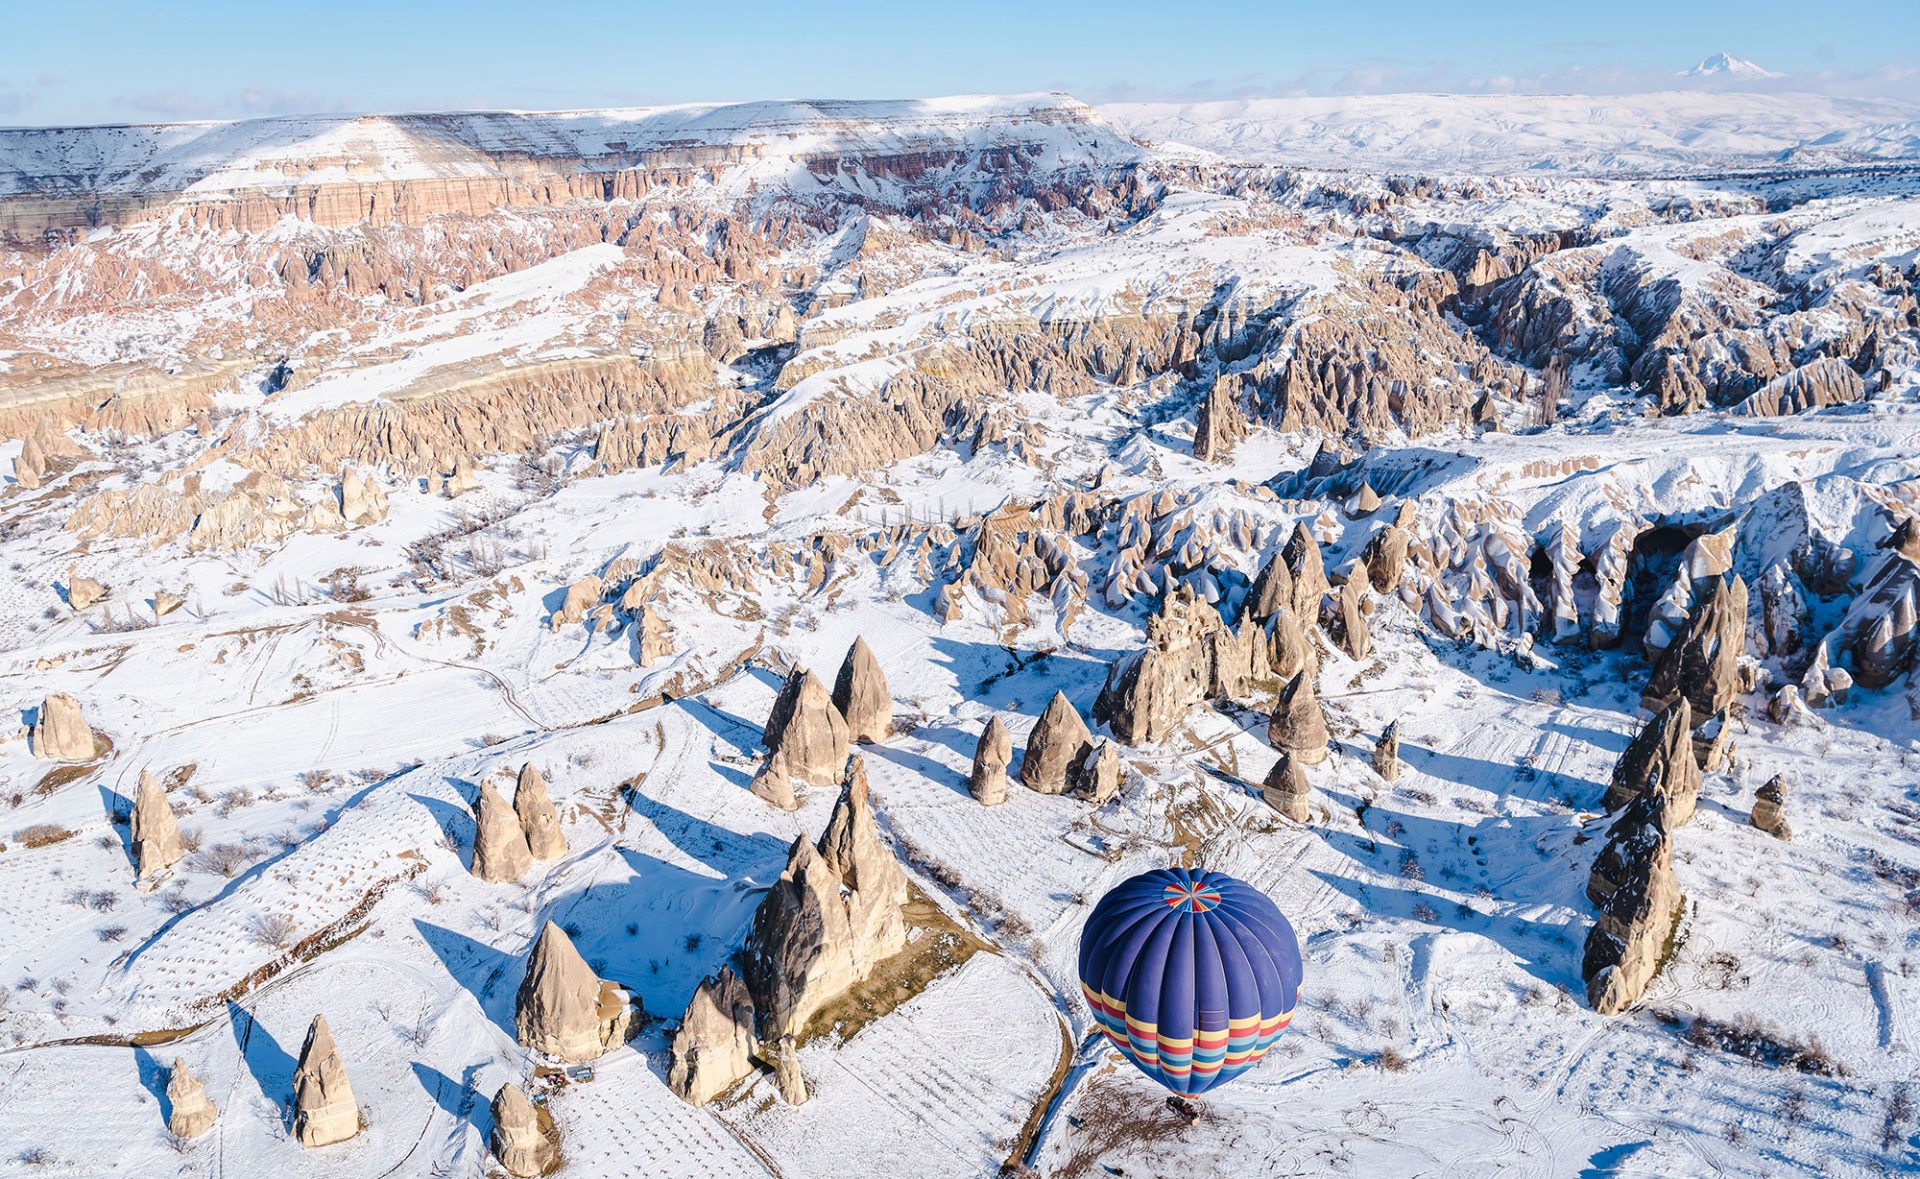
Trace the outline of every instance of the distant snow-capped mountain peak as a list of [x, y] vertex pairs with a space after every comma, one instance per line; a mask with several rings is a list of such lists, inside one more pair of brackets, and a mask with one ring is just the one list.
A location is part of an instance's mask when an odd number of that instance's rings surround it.
[[1692, 68], [1678, 73], [1679, 77], [1714, 78], [1734, 78], [1760, 80], [1782, 78], [1783, 74], [1769, 70], [1751, 61], [1739, 58], [1722, 51], [1708, 56]]

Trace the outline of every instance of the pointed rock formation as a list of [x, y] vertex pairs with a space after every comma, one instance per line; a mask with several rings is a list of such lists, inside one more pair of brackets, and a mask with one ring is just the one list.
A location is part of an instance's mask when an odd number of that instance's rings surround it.
[[1120, 765], [1118, 752], [1113, 742], [1103, 739], [1088, 750], [1070, 772], [1072, 781], [1070, 792], [1074, 797], [1083, 799], [1097, 805], [1103, 805], [1117, 794], [1120, 782]]
[[1338, 593], [1339, 613], [1338, 639], [1341, 649], [1351, 658], [1357, 660], [1365, 658], [1371, 652], [1371, 640], [1366, 618], [1366, 601], [1367, 575], [1365, 566], [1356, 567]]
[[476, 809], [477, 824], [471, 871], [476, 877], [489, 882], [510, 882], [520, 880], [532, 866], [532, 857], [525, 830], [511, 805], [488, 782], [481, 782]]
[[554, 612], [550, 621], [550, 629], [557, 632], [562, 626], [584, 622], [591, 610], [598, 606], [605, 591], [605, 583], [600, 576], [591, 574], [568, 585], [560, 609]]
[[598, 978], [560, 927], [549, 920], [536, 940], [516, 1000], [516, 1037], [520, 1045], [571, 1064], [593, 1060], [628, 1038], [641, 1014], [633, 997], [618, 985]]
[[783, 1101], [794, 1106], [806, 1103], [811, 1096], [799, 1065], [797, 1047], [793, 1037], [789, 1035], [781, 1038], [774, 1047], [774, 1064], [777, 1088]]
[[639, 605], [631, 609], [637, 645], [637, 662], [640, 667], [649, 667], [660, 660], [670, 658], [673, 654], [671, 634], [659, 610], [651, 605]]
[[1642, 699], [1643, 706], [1657, 711], [1683, 695], [1691, 702], [1695, 716], [1710, 716], [1727, 706], [1739, 690], [1738, 665], [1746, 646], [1748, 593], [1745, 582], [1736, 575], [1728, 579], [1713, 577], [1702, 601], [1688, 617], [1685, 628], [1661, 653]]
[[744, 975], [757, 1015], [760, 1041], [800, 1035], [815, 1013], [869, 975], [877, 964], [905, 947], [906, 931], [903, 907], [909, 891], [904, 872], [881, 840], [867, 799], [866, 780], [857, 758], [818, 847], [800, 837], [791, 848], [787, 868], [757, 909], [743, 955]]
[[14, 472], [16, 481], [21, 488], [30, 490], [39, 488], [45, 481], [47, 470], [47, 455], [37, 435], [28, 435], [24, 441], [22, 449], [16, 458]]
[[1298, 618], [1308, 624], [1319, 618], [1322, 602], [1330, 587], [1325, 572], [1324, 559], [1318, 542], [1304, 520], [1297, 523], [1296, 529], [1282, 551], [1282, 558], [1289, 572], [1293, 588], [1293, 609]]
[[1361, 486], [1357, 492], [1347, 504], [1348, 516], [1357, 517], [1369, 515], [1378, 510], [1382, 502], [1378, 494], [1371, 486], [1370, 482], [1363, 479]]
[[1732, 728], [1729, 710], [1724, 708], [1693, 730], [1691, 745], [1695, 761], [1703, 773], [1717, 773], [1727, 765], [1732, 747]]
[[82, 611], [103, 600], [109, 595], [109, 588], [103, 583], [95, 579], [79, 576], [74, 566], [69, 565], [67, 571], [67, 602], [75, 611]]
[[1790, 840], [1793, 835], [1784, 811], [1788, 788], [1784, 775], [1776, 775], [1757, 791], [1750, 813], [1750, 823], [1756, 828], [1782, 840]]
[[497, 1093], [491, 1104], [493, 1126], [490, 1143], [493, 1154], [510, 1175], [526, 1179], [543, 1174], [556, 1160], [557, 1151], [540, 1129], [536, 1110], [520, 1088], [506, 1083]]
[[811, 785], [824, 786], [839, 783], [844, 772], [849, 752], [848, 726], [821, 680], [811, 672], [796, 666], [777, 700], [763, 735], [770, 751], [782, 754], [787, 773], [793, 778]]
[[524, 763], [517, 780], [513, 808], [523, 830], [527, 846], [534, 860], [551, 861], [562, 858], [567, 852], [567, 844], [549, 795], [547, 784], [538, 768], [531, 761]]
[[1289, 754], [1303, 764], [1319, 764], [1329, 756], [1329, 739], [1324, 717], [1311, 676], [1303, 671], [1289, 681], [1282, 690], [1270, 720], [1268, 735], [1269, 744], [1276, 750]]
[[790, 811], [799, 809], [800, 804], [787, 769], [784, 754], [777, 750], [768, 754], [750, 782], [750, 792], [780, 809]]
[[1391, 782], [1397, 779], [1400, 770], [1399, 749], [1399, 720], [1394, 720], [1383, 730], [1373, 752], [1372, 765], [1377, 775], [1385, 781]]
[[1283, 751], [1264, 781], [1262, 787], [1262, 797], [1273, 808], [1292, 821], [1305, 824], [1310, 818], [1311, 787], [1298, 759], [1289, 753]]
[[1664, 808], [1664, 800], [1650, 795], [1636, 816], [1642, 821], [1620, 833], [1608, 844], [1620, 867], [1617, 881], [1601, 906], [1599, 916], [1585, 943], [1582, 968], [1590, 1005], [1599, 1014], [1615, 1014], [1636, 1003], [1657, 972], [1683, 909], [1684, 901], [1671, 870], [1672, 841], [1665, 818], [1655, 813]]
[[1061, 691], [1057, 691], [1031, 732], [1019, 774], [1021, 783], [1041, 794], [1062, 794], [1069, 788], [1069, 769], [1080, 762], [1092, 745], [1091, 733], [1075, 708]]
[[1619, 810], [1641, 794], [1658, 793], [1667, 798], [1667, 818], [1676, 828], [1689, 822], [1694, 813], [1702, 783], [1701, 771], [1694, 755], [1691, 730], [1692, 710], [1688, 700], [1681, 697], [1665, 708], [1644, 727], [1616, 762], [1603, 806], [1610, 811]]
[[1638, 795], [1623, 808], [1608, 828], [1602, 850], [1590, 872], [1585, 892], [1590, 901], [1598, 910], [1632, 873], [1645, 855], [1644, 843], [1648, 839], [1669, 835], [1670, 813], [1666, 796], [1656, 793]]
[[164, 591], [157, 591], [154, 596], [153, 605], [156, 618], [167, 616], [180, 608], [184, 603], [184, 597]]
[[969, 793], [983, 805], [997, 805], [1005, 801], [1008, 787], [1007, 769], [1011, 762], [1012, 744], [1010, 733], [1002, 719], [996, 714], [985, 727], [978, 742], [969, 779]]
[[472, 460], [469, 456], [463, 454], [456, 457], [451, 472], [447, 474], [444, 484], [445, 493], [450, 499], [480, 487]]
[[1275, 612], [1266, 622], [1267, 652], [1270, 674], [1286, 681], [1302, 673], [1316, 676], [1319, 666], [1319, 652], [1302, 626], [1299, 615], [1289, 606]]
[[178, 828], [164, 789], [147, 771], [142, 770], [130, 824], [131, 841], [136, 870], [136, 883], [141, 891], [149, 891], [156, 886], [163, 873], [183, 856], [185, 851]]
[[1292, 578], [1280, 552], [1275, 552], [1268, 560], [1250, 587], [1245, 613], [1263, 623], [1284, 609], [1291, 609], [1294, 599]]
[[203, 1082], [191, 1074], [184, 1059], [176, 1057], [172, 1063], [166, 1094], [169, 1107], [168, 1131], [178, 1138], [185, 1139], [197, 1137], [213, 1127], [219, 1111], [205, 1094]]
[[97, 755], [95, 736], [85, 720], [80, 704], [74, 697], [63, 693], [53, 693], [44, 698], [31, 733], [32, 752], [39, 758], [64, 761], [90, 761]]
[[1222, 377], [1213, 382], [1197, 410], [1193, 451], [1195, 457], [1204, 461], [1220, 462], [1227, 459], [1235, 446], [1247, 433], [1246, 419], [1239, 406], [1235, 393], [1238, 383], [1234, 377]]
[[1415, 519], [1413, 503], [1403, 500], [1393, 523], [1371, 536], [1360, 558], [1365, 564], [1371, 586], [1380, 593], [1392, 593], [1399, 588], [1405, 573], [1407, 555], [1413, 538], [1412, 529]]
[[870, 743], [884, 741], [892, 735], [892, 700], [887, 682], [871, 650], [862, 637], [857, 637], [840, 668], [832, 694], [832, 703], [846, 722], [848, 741]]
[[671, 1041], [672, 1062], [667, 1080], [671, 1091], [697, 1107], [711, 1101], [751, 1074], [754, 1045], [755, 1009], [746, 985], [729, 965], [705, 979], [697, 989]]
[[347, 1074], [324, 1016], [316, 1014], [306, 1038], [293, 1079], [294, 1093], [294, 1133], [302, 1147], [316, 1148], [347, 1140], [355, 1136], [361, 1128], [360, 1115]]

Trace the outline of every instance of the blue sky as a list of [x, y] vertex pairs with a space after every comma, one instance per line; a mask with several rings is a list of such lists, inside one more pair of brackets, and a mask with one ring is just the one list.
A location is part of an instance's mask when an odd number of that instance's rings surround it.
[[442, 0], [145, 3], [20, 1], [0, 24], [0, 124], [25, 125], [310, 113], [504, 107], [537, 109], [784, 97], [899, 97], [1062, 89], [1089, 100], [1408, 91], [1633, 92], [1674, 85], [1674, 73], [1722, 49], [1788, 76], [1763, 87], [1920, 98], [1920, 0], [1806, 0], [1534, 2], [1178, 3], [982, 0], [973, 4], [696, 2], [449, 3]]

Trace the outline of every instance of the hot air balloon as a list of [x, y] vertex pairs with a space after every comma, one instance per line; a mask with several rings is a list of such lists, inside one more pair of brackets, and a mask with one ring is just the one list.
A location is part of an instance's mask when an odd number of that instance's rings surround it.
[[1291, 1021], [1302, 977], [1302, 963], [1294, 930], [1271, 899], [1249, 885], [1221, 873], [1167, 867], [1131, 877], [1101, 898], [1083, 929], [1078, 962], [1083, 991], [1105, 1036], [1137, 1067], [1176, 1095], [1198, 1095], [1241, 1073], [1261, 1059]]

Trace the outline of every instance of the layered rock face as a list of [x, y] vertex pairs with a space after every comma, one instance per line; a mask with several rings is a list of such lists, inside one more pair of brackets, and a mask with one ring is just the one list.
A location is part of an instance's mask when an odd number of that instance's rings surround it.
[[864, 773], [856, 760], [818, 847], [801, 837], [793, 845], [786, 870], [757, 909], [743, 954], [743, 977], [751, 993], [761, 1041], [801, 1035], [816, 1012], [870, 974], [876, 965], [905, 946], [906, 930], [902, 909], [907, 896], [907, 881], [896, 860], [880, 839], [869, 804]]
[[96, 756], [95, 736], [85, 719], [78, 701], [70, 695], [55, 693], [44, 698], [31, 733], [31, 744], [34, 755], [43, 759], [66, 761], [90, 761]]
[[1268, 726], [1268, 741], [1273, 748], [1304, 764], [1319, 764], [1329, 756], [1329, 737], [1324, 717], [1310, 673], [1302, 672], [1287, 683], [1281, 692]]
[[1135, 745], [1157, 743], [1171, 734], [1193, 705], [1208, 699], [1250, 699], [1256, 682], [1269, 676], [1268, 642], [1257, 621], [1249, 615], [1236, 632], [1187, 585], [1166, 596], [1159, 611], [1148, 620], [1146, 648], [1115, 662], [1092, 709], [1095, 719], [1110, 726], [1121, 739]]
[[839, 782], [846, 766], [849, 749], [848, 725], [823, 683], [815, 674], [802, 668], [794, 668], [778, 697], [763, 732], [763, 741], [770, 751], [780, 756], [788, 776], [811, 785], [830, 785]]
[[490, 1149], [503, 1168], [511, 1175], [525, 1179], [545, 1173], [557, 1159], [557, 1150], [540, 1130], [536, 1110], [518, 1085], [506, 1084], [497, 1092], [491, 1104], [493, 1128], [490, 1138]]
[[1643, 795], [1613, 828], [1601, 861], [1610, 864], [1597, 919], [1586, 940], [1582, 964], [1590, 1006], [1599, 1014], [1616, 1014], [1636, 1003], [1656, 974], [1685, 905], [1671, 869], [1672, 844], [1664, 799], [1656, 794]]
[[294, 1134], [303, 1147], [316, 1148], [347, 1140], [358, 1134], [361, 1127], [360, 1113], [345, 1069], [324, 1016], [316, 1015], [306, 1038], [293, 1079], [294, 1095]]
[[671, 1042], [672, 1064], [667, 1078], [670, 1089], [694, 1106], [704, 1105], [750, 1074], [755, 1046], [755, 1006], [744, 982], [730, 965], [702, 981], [690, 1003]]
[[1020, 781], [1035, 792], [1045, 794], [1062, 794], [1073, 784], [1070, 774], [1092, 748], [1092, 736], [1085, 723], [1063, 692], [1056, 691], [1030, 735], [1019, 773]]
[[147, 771], [142, 770], [137, 794], [131, 816], [130, 833], [136, 868], [136, 884], [143, 890], [154, 888], [165, 871], [186, 853], [175, 818], [164, 789]]
[[1012, 758], [1012, 737], [1002, 719], [996, 715], [986, 725], [977, 744], [969, 777], [969, 793], [984, 805], [998, 805], [1006, 800], [1008, 784], [1007, 770]]
[[1608, 811], [1620, 809], [1645, 794], [1660, 794], [1666, 801], [1665, 813], [1674, 827], [1686, 824], [1694, 814], [1702, 783], [1701, 770], [1694, 753], [1691, 704], [1684, 697], [1674, 701], [1648, 722], [1620, 756], [1612, 774], [1604, 804]]
[[856, 639], [837, 675], [831, 702], [846, 721], [849, 741], [867, 743], [887, 740], [892, 730], [892, 700], [886, 680], [875, 657], [863, 638]]
[[173, 1060], [165, 1095], [169, 1106], [168, 1131], [176, 1137], [184, 1139], [197, 1137], [213, 1127], [219, 1111], [206, 1095], [203, 1082], [192, 1075], [184, 1059], [177, 1057]]
[[560, 927], [549, 920], [536, 941], [516, 997], [515, 1033], [520, 1044], [544, 1055], [573, 1064], [592, 1060], [626, 1040], [633, 1030], [640, 1013], [632, 996], [617, 984], [598, 978]]
[[533, 859], [541, 861], [553, 861], [566, 856], [567, 845], [543, 775], [531, 761], [522, 765], [517, 780], [513, 807]]

